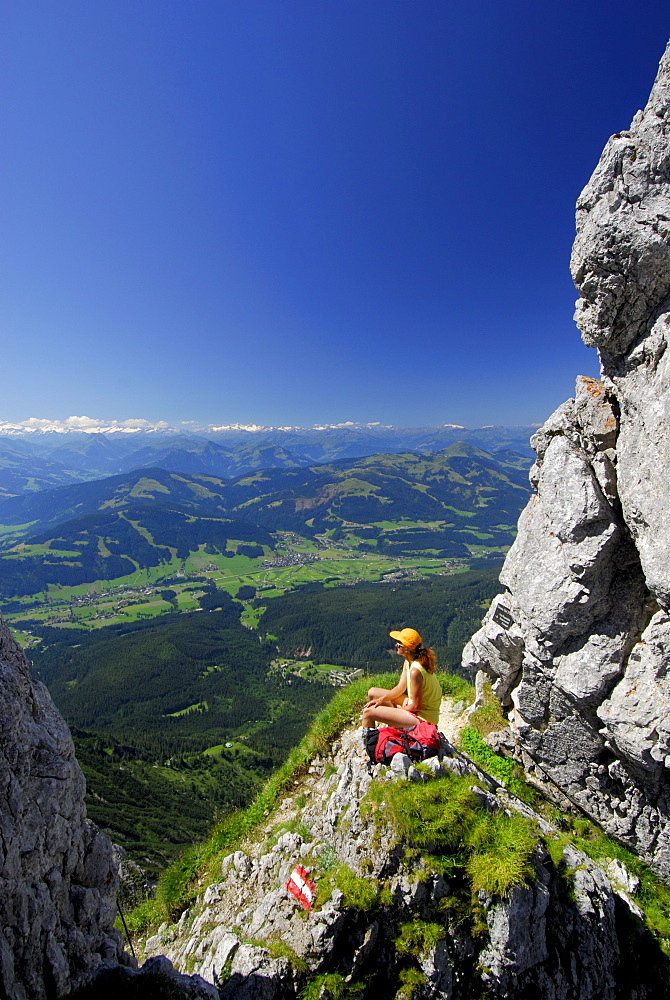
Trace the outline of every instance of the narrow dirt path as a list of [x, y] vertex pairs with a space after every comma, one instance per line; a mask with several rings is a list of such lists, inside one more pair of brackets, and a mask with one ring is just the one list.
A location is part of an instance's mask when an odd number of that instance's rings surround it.
[[466, 723], [463, 712], [457, 713], [454, 712], [454, 705], [459, 703], [452, 698], [444, 696], [442, 700], [438, 728], [452, 744], [457, 743], [460, 732], [464, 727]]

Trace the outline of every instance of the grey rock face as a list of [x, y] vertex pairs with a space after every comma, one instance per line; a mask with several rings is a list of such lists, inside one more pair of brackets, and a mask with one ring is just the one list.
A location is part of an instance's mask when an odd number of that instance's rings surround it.
[[509, 712], [514, 740], [508, 744], [537, 782], [561, 800], [572, 801], [670, 878], [669, 692], [666, 677], [670, 646], [670, 362], [666, 349], [670, 319], [670, 45], [664, 56], [647, 108], [636, 115], [629, 131], [612, 138], [579, 201], [571, 270], [580, 294], [576, 317], [586, 343], [599, 349], [603, 380], [577, 379], [576, 396], [558, 409], [531, 441], [538, 457], [530, 477], [536, 492], [519, 520], [519, 531], [500, 578], [507, 591], [498, 597], [465, 651], [464, 661], [489, 676]]
[[666, 215], [668, 194], [670, 85], [668, 72], [670, 56], [666, 49], [647, 107], [636, 115], [629, 130], [611, 137], [592, 177], [577, 202], [577, 233], [572, 256], [572, 274], [581, 296], [577, 304], [576, 318], [587, 344], [599, 348], [607, 358], [622, 357], [639, 337], [648, 333], [651, 320], [670, 292], [670, 224]]
[[104, 961], [124, 961], [120, 937], [113, 927], [117, 878], [110, 841], [86, 820], [83, 800], [85, 785], [67, 728], [43, 685], [30, 678], [25, 658], [0, 619], [0, 863], [1, 887], [0, 900], [0, 978], [2, 995], [13, 1000], [40, 1000], [65, 994]]
[[647, 107], [636, 115], [629, 130], [611, 138], [593, 176], [580, 197], [577, 208], [577, 231], [572, 260], [573, 276], [581, 296], [576, 317], [586, 343], [598, 347], [606, 383], [611, 387], [620, 411], [620, 427], [616, 446], [618, 490], [626, 522], [635, 540], [649, 588], [661, 605], [670, 609], [670, 569], [666, 555], [670, 521], [667, 499], [667, 482], [670, 465], [670, 363], [666, 353], [670, 311], [670, 46], [664, 55]]
[[[564, 874], [559, 876], [541, 844], [534, 857], [535, 878], [503, 899], [479, 893], [480, 929], [474, 934], [456, 902], [457, 886], [406, 851], [381, 813], [367, 811], [364, 800], [373, 778], [387, 782], [412, 781], [409, 767], [370, 767], [356, 731], [347, 731], [288, 796], [268, 822], [269, 843], [253, 843], [223, 859], [220, 881], [208, 887], [175, 926], [164, 925], [145, 945], [145, 952], [164, 951], [177, 968], [192, 971], [217, 986], [224, 1000], [295, 1000], [308, 981], [335, 973], [369, 998], [397, 993], [399, 970], [410, 968], [424, 977], [415, 987], [417, 1000], [465, 1000], [477, 995], [499, 1000], [515, 997], [537, 997], [546, 1000], [660, 1000], [668, 991], [651, 984], [641, 961], [628, 975], [628, 920], [638, 920], [639, 911], [628, 895], [635, 890], [634, 880], [621, 863], [612, 861], [607, 872], [571, 846], [563, 851]], [[522, 812], [548, 837], [557, 834], [550, 824], [506, 792], [461, 754], [457, 757], [460, 771], [483, 782], [488, 790], [478, 789], [484, 809]], [[360, 909], [330, 884], [330, 874], [342, 863], [373, 887], [384, 886], [387, 902]], [[442, 927], [444, 934], [409, 956], [395, 947], [401, 926], [408, 922]], [[285, 884], [295, 865], [302, 863], [317, 884], [316, 907], [307, 913], [288, 892]], [[285, 833], [272, 845], [276, 825], [299, 814], [306, 841], [296, 833]], [[419, 782], [435, 781], [451, 758], [432, 771], [416, 771]], [[322, 979], [322, 997], [332, 996]]]

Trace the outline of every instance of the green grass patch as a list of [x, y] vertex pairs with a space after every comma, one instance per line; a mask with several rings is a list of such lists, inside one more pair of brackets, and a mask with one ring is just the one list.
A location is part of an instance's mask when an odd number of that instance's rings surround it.
[[339, 864], [336, 868], [331, 881], [343, 894], [345, 905], [355, 910], [364, 911], [371, 910], [378, 900], [378, 893], [379, 887], [378, 882], [358, 876], [345, 864]]
[[240, 620], [242, 624], [252, 629], [256, 630], [258, 629], [259, 621], [266, 609], [266, 606], [262, 606], [254, 607], [250, 605], [247, 605], [242, 612]]
[[444, 939], [446, 935], [445, 928], [439, 924], [423, 921], [418, 919], [406, 923], [401, 926], [399, 935], [395, 941], [396, 950], [402, 954], [407, 954], [418, 957], [428, 953], [436, 945], [438, 941]]
[[281, 958], [285, 958], [294, 969], [300, 972], [305, 972], [307, 969], [307, 963], [282, 939], [278, 937], [262, 942], [258, 943], [267, 948], [271, 958], [276, 959]]
[[364, 984], [355, 982], [348, 982], [343, 975], [336, 973], [319, 974], [305, 986], [299, 995], [300, 1000], [351, 1000], [364, 994]]
[[209, 706], [205, 700], [201, 702], [195, 703], [181, 710], [172, 713], [168, 713], [168, 717], [181, 717], [197, 711], [208, 711]]
[[422, 995], [425, 991], [427, 982], [425, 974], [421, 970], [414, 967], [404, 969], [400, 970], [399, 977], [401, 985], [395, 996], [395, 1000], [413, 1000], [416, 994]]
[[499, 781], [513, 794], [530, 804], [536, 801], [539, 794], [523, 780], [523, 770], [516, 762], [497, 753], [487, 745], [478, 731], [472, 727], [465, 727], [461, 732], [459, 741], [460, 747], [476, 764]]
[[448, 775], [443, 778], [422, 784], [399, 782], [391, 784], [373, 783], [367, 798], [374, 808], [386, 803], [383, 815], [388, 818], [402, 841], [427, 853], [427, 863], [431, 869], [453, 874], [459, 870], [467, 876], [473, 893], [481, 889], [503, 897], [513, 888], [528, 881], [533, 873], [531, 859], [538, 837], [534, 824], [517, 814], [510, 816], [503, 812], [493, 813], [481, 807], [477, 797], [471, 790], [472, 779]]
[[202, 847], [194, 846], [161, 873], [158, 882], [154, 901], [157, 911], [163, 914], [165, 919], [176, 919], [189, 904], [194, 901], [196, 894], [196, 880], [201, 865]]
[[469, 841], [473, 851], [467, 861], [466, 870], [470, 879], [473, 893], [483, 890], [498, 896], [506, 896], [512, 888], [528, 881], [534, 873], [530, 860], [538, 841], [537, 832], [527, 819], [519, 814], [506, 815], [503, 811], [492, 815], [487, 814], [485, 822], [480, 821], [470, 832]]
[[466, 704], [471, 704], [474, 700], [475, 694], [475, 690], [473, 686], [463, 678], [455, 674], [443, 673], [438, 673], [438, 677], [442, 690], [443, 695], [450, 697], [457, 701], [462, 701]]
[[490, 683], [485, 682], [483, 692], [483, 704], [472, 713], [469, 718], [469, 723], [483, 738], [490, 733], [501, 730], [508, 726], [508, 722], [503, 713], [500, 701], [493, 693]]

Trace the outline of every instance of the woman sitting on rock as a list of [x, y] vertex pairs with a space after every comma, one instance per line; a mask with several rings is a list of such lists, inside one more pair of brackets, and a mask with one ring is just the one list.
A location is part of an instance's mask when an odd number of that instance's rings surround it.
[[369, 700], [361, 712], [361, 724], [370, 729], [376, 722], [411, 731], [421, 719], [438, 724], [442, 693], [440, 684], [436, 676], [437, 663], [434, 651], [423, 646], [421, 637], [417, 631], [411, 628], [405, 628], [399, 631], [392, 631], [388, 634], [396, 640], [396, 652], [405, 659], [399, 681], [393, 689], [371, 688], [368, 692]]

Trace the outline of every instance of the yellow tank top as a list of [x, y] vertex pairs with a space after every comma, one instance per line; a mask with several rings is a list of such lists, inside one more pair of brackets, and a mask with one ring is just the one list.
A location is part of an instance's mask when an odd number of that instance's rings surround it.
[[418, 717], [438, 725], [440, 708], [442, 697], [442, 689], [436, 674], [430, 674], [426, 670], [419, 662], [415, 661], [409, 664], [409, 668], [416, 667], [421, 672], [423, 683], [422, 691], [421, 708], [415, 713]]

